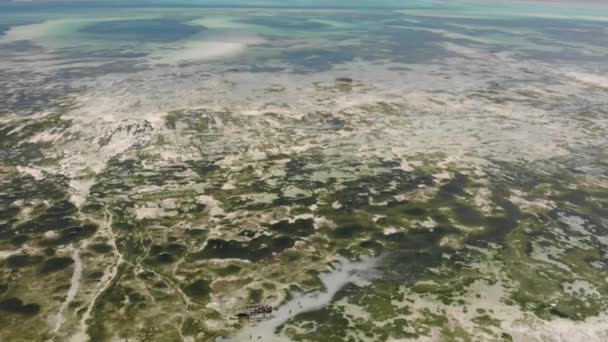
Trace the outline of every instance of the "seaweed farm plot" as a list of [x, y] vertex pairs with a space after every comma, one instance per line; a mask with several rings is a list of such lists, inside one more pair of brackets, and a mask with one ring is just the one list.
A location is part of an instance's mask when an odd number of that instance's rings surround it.
[[396, 5], [391, 1], [344, 3], [340, 0], [325, 4], [250, 3], [246, 9], [220, 0], [217, 6], [192, 4], [98, 5], [0, 3], [0, 341], [393, 341], [607, 341], [608, 333], [608, 83], [604, 21], [608, 14], [599, 4], [531, 4], [525, 1], [502, 6], [455, 2]]

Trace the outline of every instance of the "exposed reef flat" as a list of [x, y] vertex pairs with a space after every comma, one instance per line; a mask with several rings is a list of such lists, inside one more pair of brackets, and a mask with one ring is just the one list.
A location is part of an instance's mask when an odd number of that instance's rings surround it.
[[[281, 12], [293, 20], [265, 16], [266, 11], [223, 10], [198, 18], [199, 14], [157, 21], [143, 18], [145, 31], [176, 25], [184, 30], [184, 37], [159, 37], [148, 44], [177, 44], [145, 52], [113, 47], [105, 55], [43, 44], [36, 28], [59, 24], [29, 23], [7, 30], [0, 46], [0, 92], [0, 178], [0, 340], [113, 341], [220, 341], [224, 340], [299, 341], [603, 341], [608, 339], [608, 136], [606, 72], [594, 59], [606, 46], [589, 40], [585, 56], [573, 63], [534, 51], [521, 37], [522, 31], [556, 48], [556, 33], [524, 20], [509, 28], [494, 21], [440, 20], [394, 12], [339, 11]], [[197, 57], [176, 63], [165, 57], [180, 51], [193, 34], [209, 44], [228, 26], [227, 39], [237, 47], [220, 60]], [[425, 33], [416, 59], [399, 48], [396, 38], [409, 32], [417, 20]], [[261, 321], [238, 319], [235, 315], [256, 305], [269, 305], [274, 311]], [[346, 19], [360, 18], [376, 41], [368, 42]], [[379, 43], [382, 49], [356, 59], [353, 50]], [[600, 30], [595, 22], [583, 21], [568, 28], [588, 32]], [[82, 37], [69, 35], [52, 41], [68, 45], [81, 42]], [[71, 23], [64, 30], [79, 33], [83, 25]], [[102, 36], [109, 28], [100, 24], [93, 34]], [[461, 28], [450, 36], [445, 25]], [[488, 34], [472, 41], [478, 29]], [[29, 38], [23, 46], [14, 37]], [[20, 62], [26, 53], [36, 56]], [[137, 23], [119, 22], [127, 28]]]

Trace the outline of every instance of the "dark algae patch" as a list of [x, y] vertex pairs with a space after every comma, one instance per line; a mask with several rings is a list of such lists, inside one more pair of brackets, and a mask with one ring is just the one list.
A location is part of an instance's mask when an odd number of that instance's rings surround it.
[[74, 263], [73, 259], [69, 257], [51, 257], [44, 262], [41, 268], [41, 273], [51, 273], [59, 271], [64, 269], [70, 266]]
[[276, 223], [270, 225], [269, 228], [273, 231], [280, 233], [291, 235], [299, 236], [303, 237], [308, 236], [314, 233], [313, 219], [297, 219], [292, 223], [287, 220], [283, 220]]
[[34, 265], [39, 263], [43, 260], [43, 256], [35, 255], [20, 254], [16, 255], [12, 255], [7, 258], [5, 262], [9, 268], [20, 268], [29, 266]]
[[474, 226], [478, 226], [484, 224], [484, 219], [482, 215], [479, 211], [472, 207], [462, 203], [456, 202], [452, 204], [452, 210], [458, 222], [465, 225]]
[[293, 238], [286, 236], [272, 237], [267, 235], [263, 235], [246, 242], [232, 240], [210, 239], [204, 249], [194, 254], [194, 258], [207, 259], [244, 259], [254, 261], [258, 261], [262, 259], [271, 257], [275, 253], [279, 253], [294, 246], [295, 242]]
[[184, 293], [191, 297], [199, 299], [203, 299], [208, 297], [211, 291], [210, 285], [208, 281], [203, 279], [198, 279], [184, 287]]
[[25, 304], [22, 300], [18, 298], [13, 297], [0, 301], [0, 311], [28, 316], [32, 316], [38, 314], [40, 310], [40, 305], [33, 303]]
[[89, 246], [90, 249], [97, 253], [101, 253], [103, 254], [112, 252], [113, 248], [111, 245], [104, 243], [94, 243]]

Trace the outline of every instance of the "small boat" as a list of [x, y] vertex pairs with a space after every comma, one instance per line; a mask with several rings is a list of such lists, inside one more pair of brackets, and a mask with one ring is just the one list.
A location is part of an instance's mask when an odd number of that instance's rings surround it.
[[273, 312], [273, 308], [271, 306], [267, 305], [251, 305], [246, 307], [246, 311], [240, 312], [235, 315], [236, 318], [241, 319], [248, 319], [255, 318], [259, 319], [261, 315], [264, 319], [265, 318], [267, 314], [271, 314]]

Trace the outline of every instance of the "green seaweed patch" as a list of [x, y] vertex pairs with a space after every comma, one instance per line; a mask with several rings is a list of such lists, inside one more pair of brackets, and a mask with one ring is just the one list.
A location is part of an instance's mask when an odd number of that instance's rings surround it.
[[318, 270], [313, 269], [309, 269], [304, 272], [305, 276], [305, 277], [300, 283], [301, 287], [307, 290], [311, 290], [314, 289], [319, 291], [323, 291], [325, 290], [325, 286], [319, 277], [320, 273]]
[[349, 239], [360, 233], [365, 231], [366, 230], [365, 226], [364, 226], [357, 224], [347, 224], [345, 225], [341, 225], [334, 229], [333, 230], [331, 234], [332, 237], [340, 239]]
[[15, 246], [18, 247], [30, 240], [30, 236], [26, 234], [21, 234], [23, 235], [18, 235], [12, 238], [11, 237], [10, 243]]
[[477, 210], [473, 207], [457, 201], [454, 201], [451, 206], [452, 211], [457, 221], [462, 224], [469, 226], [479, 226], [483, 225], [485, 221], [483, 215]]
[[[316, 203], [317, 203], [317, 197], [313, 196], [298, 195], [297, 197], [289, 197], [281, 196], [273, 201], [273, 205], [278, 206], [290, 206], [299, 207], [299, 213], [303, 213], [307, 212], [303, 209]], [[296, 214], [298, 213], [293, 213]]]
[[385, 279], [391, 279], [402, 284], [412, 284], [416, 282], [416, 280], [427, 272], [429, 268], [437, 266], [441, 264], [441, 254], [427, 251], [401, 251], [389, 253], [386, 257], [385, 265], [383, 269]]
[[256, 304], [261, 303], [264, 297], [264, 291], [265, 290], [261, 289], [248, 288], [247, 290], [248, 296], [247, 294], [247, 299], [250, 304]]
[[109, 253], [113, 251], [113, 246], [110, 245], [106, 243], [100, 242], [96, 243], [94, 243], [89, 245], [89, 249], [90, 249], [96, 253], [101, 254], [105, 254]]
[[170, 111], [165, 117], [165, 127], [169, 129], [174, 130], [178, 128], [180, 124], [183, 125], [183, 128], [197, 132], [208, 132], [216, 126], [214, 118], [228, 117], [231, 113], [227, 112], [215, 112], [204, 109], [185, 109], [181, 110]]
[[214, 269], [213, 271], [218, 275], [222, 277], [225, 277], [237, 274], [243, 269], [240, 266], [236, 265], [229, 265], [227, 266], [222, 268]]
[[470, 235], [467, 242], [474, 245], [484, 245], [490, 243], [507, 244], [506, 239], [509, 233], [518, 227], [519, 227], [522, 214], [517, 206], [508, 200], [508, 194], [501, 191], [493, 192], [493, 201], [504, 210], [504, 214], [501, 216], [487, 216], [484, 220], [484, 230], [480, 232], [476, 232]]
[[21, 268], [30, 266], [38, 264], [43, 261], [44, 257], [39, 255], [17, 254], [13, 254], [6, 258], [5, 265], [10, 268]]
[[300, 323], [313, 322], [316, 329], [305, 333], [296, 333], [290, 336], [289, 337], [296, 341], [339, 341], [343, 340], [345, 336], [348, 336], [347, 332], [349, 329], [349, 320], [343, 316], [343, 314], [335, 309], [335, 306], [330, 306], [325, 308], [296, 315], [290, 322], [296, 322]]
[[200, 300], [208, 299], [211, 292], [210, 282], [205, 279], [197, 279], [192, 282], [184, 286], [183, 289], [184, 293], [190, 297]]
[[440, 188], [439, 196], [444, 199], [451, 199], [455, 196], [466, 196], [465, 188], [469, 182], [468, 176], [460, 173], [456, 173], [453, 178], [449, 180], [446, 184], [442, 185]]
[[376, 239], [380, 241], [387, 241], [386, 245], [394, 250], [427, 250], [439, 253], [446, 251], [439, 244], [443, 237], [452, 234], [459, 234], [460, 230], [454, 227], [447, 225], [440, 225], [431, 229], [421, 228], [411, 228], [404, 232], [398, 232], [390, 234], [376, 234]]
[[96, 281], [100, 280], [103, 277], [104, 273], [103, 271], [94, 271], [87, 274], [86, 277], [91, 280]]
[[45, 274], [56, 272], [64, 269], [68, 267], [74, 263], [73, 259], [69, 257], [54, 257], [47, 259], [44, 263], [41, 268], [41, 272]]
[[458, 325], [453, 324], [449, 324], [441, 329], [441, 334], [442, 338], [446, 341], [450, 341], [471, 342], [476, 341], [466, 329]]
[[577, 278], [586, 280], [593, 284], [599, 292], [605, 296], [608, 290], [604, 280], [608, 273], [592, 267], [589, 260], [597, 260], [600, 256], [599, 251], [594, 248], [589, 249], [573, 248], [565, 251], [559, 262], [570, 267], [570, 272], [554, 265], [529, 258], [529, 235], [519, 230], [514, 230], [508, 238], [508, 247], [502, 252], [510, 277], [518, 283], [516, 289], [510, 297], [523, 308], [533, 312], [542, 319], [551, 319], [557, 316], [575, 320], [580, 320], [592, 316], [596, 316], [608, 308], [608, 304], [605, 300], [601, 301], [593, 298], [581, 298], [564, 292], [561, 284]]
[[[438, 213], [435, 208], [432, 202], [425, 203], [419, 202], [398, 202], [394, 201], [389, 203], [385, 206], [378, 206], [370, 209], [370, 212], [380, 216], [376, 221], [377, 226], [390, 227], [409, 227], [412, 220], [420, 220], [426, 217], [435, 215]], [[448, 218], [445, 222], [449, 222]]]
[[[20, 234], [35, 233], [43, 233], [50, 230], [63, 229], [70, 227], [76, 227], [80, 226], [79, 222], [72, 216], [77, 213], [77, 208], [72, 203], [67, 200], [61, 200], [63, 201], [56, 202], [39, 216], [19, 225], [16, 229]], [[69, 233], [64, 237], [69, 239]]]
[[273, 224], [268, 225], [269, 229], [276, 232], [289, 235], [293, 235], [297, 236], [304, 237], [311, 235], [315, 232], [314, 223], [314, 219], [305, 219], [299, 218], [291, 222], [288, 220], [283, 220]]
[[7, 207], [0, 207], [0, 221], [11, 221], [15, 219], [19, 213], [21, 211], [19, 207], [13, 206], [9, 206]]
[[401, 315], [409, 315], [412, 313], [407, 306], [399, 307], [392, 302], [402, 300], [402, 296], [398, 290], [398, 285], [391, 281], [377, 281], [368, 287], [360, 288], [349, 298], [351, 303], [355, 304], [363, 308], [365, 312], [369, 313], [374, 321], [383, 321], [391, 319]]
[[418, 206], [411, 206], [409, 207], [404, 209], [403, 211], [406, 215], [414, 217], [423, 217], [427, 215], [428, 211], [424, 207]]
[[381, 253], [384, 249], [384, 245], [381, 243], [373, 239], [367, 239], [369, 240], [364, 240], [359, 243], [359, 245], [361, 248], [370, 250], [374, 252], [373, 254], [377, 255]]
[[185, 318], [181, 325], [181, 334], [184, 336], [193, 336], [191, 337], [197, 336], [200, 332], [204, 330], [204, 327], [201, 321], [195, 319], [191, 317], [186, 317], [188, 318]]
[[362, 210], [358, 210], [355, 212], [337, 212], [330, 216], [328, 216], [338, 227], [331, 229], [324, 229], [326, 234], [336, 239], [350, 239], [361, 234], [372, 231], [377, 228], [370, 214]]
[[4, 124], [0, 129], [0, 149], [3, 151], [10, 151], [7, 158], [2, 158], [3, 162], [14, 165], [28, 165], [31, 161], [35, 161], [39, 163], [48, 162], [44, 156], [43, 150], [52, 146], [50, 143], [32, 143], [28, 141], [40, 132], [47, 132], [60, 133], [65, 131], [72, 125], [72, 121], [62, 118], [64, 112], [56, 112], [42, 117], [36, 116], [27, 118], [23, 120], [19, 120]]
[[[102, 294], [103, 298], [99, 298], [96, 305], [96, 309], [93, 313], [93, 318], [89, 323], [88, 332], [92, 340], [102, 340], [109, 339], [108, 335], [115, 335], [115, 329], [120, 328], [121, 333], [127, 333], [132, 336], [135, 336], [135, 331], [129, 331], [133, 327], [130, 325], [122, 325], [124, 317], [137, 317], [141, 314], [142, 310], [146, 310], [149, 306], [145, 296], [132, 287], [124, 284], [130, 280], [125, 277], [121, 277], [119, 281], [115, 283], [106, 291]], [[118, 320], [119, 325], [111, 324]], [[115, 317], [119, 311], [119, 317]]]
[[272, 257], [274, 253], [279, 253], [294, 246], [295, 242], [293, 238], [286, 236], [273, 237], [266, 235], [262, 235], [246, 242], [244, 241], [215, 239], [208, 239], [206, 245], [202, 250], [192, 254], [192, 258], [197, 259], [243, 259], [253, 261], [258, 261], [267, 258]]
[[500, 327], [500, 320], [491, 317], [491, 316], [487, 314], [483, 314], [473, 318], [472, 321], [482, 326], [487, 326]]
[[428, 308], [424, 308], [419, 311], [423, 316], [415, 321], [416, 322], [415, 326], [422, 327], [425, 335], [430, 333], [430, 327], [442, 327], [448, 324], [448, 321], [446, 316], [442, 314], [432, 313]]
[[51, 245], [55, 246], [68, 244], [77, 241], [88, 238], [94, 235], [98, 229], [97, 225], [92, 223], [91, 223], [81, 225], [68, 227], [59, 230], [59, 236], [55, 239], [48, 241], [43, 242], [46, 245]]
[[147, 263], [152, 264], [169, 264], [175, 262], [179, 258], [184, 255], [187, 250], [187, 246], [177, 243], [167, 243], [161, 245], [157, 244], [151, 245], [149, 252], [149, 256], [146, 260]]
[[548, 309], [551, 314], [559, 317], [577, 321], [585, 320], [587, 317], [596, 316], [605, 311], [606, 305], [598, 301], [591, 299], [585, 299], [569, 296], [565, 296], [560, 298], [557, 302], [552, 304]]
[[[409, 192], [417, 189], [421, 186], [433, 186], [433, 177], [427, 174], [411, 172], [407, 172], [400, 169], [388, 169], [390, 170], [368, 176], [364, 176], [352, 181], [348, 181], [341, 184], [342, 188], [329, 196], [330, 197], [324, 200], [328, 203], [339, 202], [342, 206], [341, 211], [348, 211], [363, 210], [372, 211], [375, 209], [368, 203], [371, 196], [375, 202], [394, 201], [394, 196], [400, 194]], [[379, 168], [383, 162], [379, 161]]]

